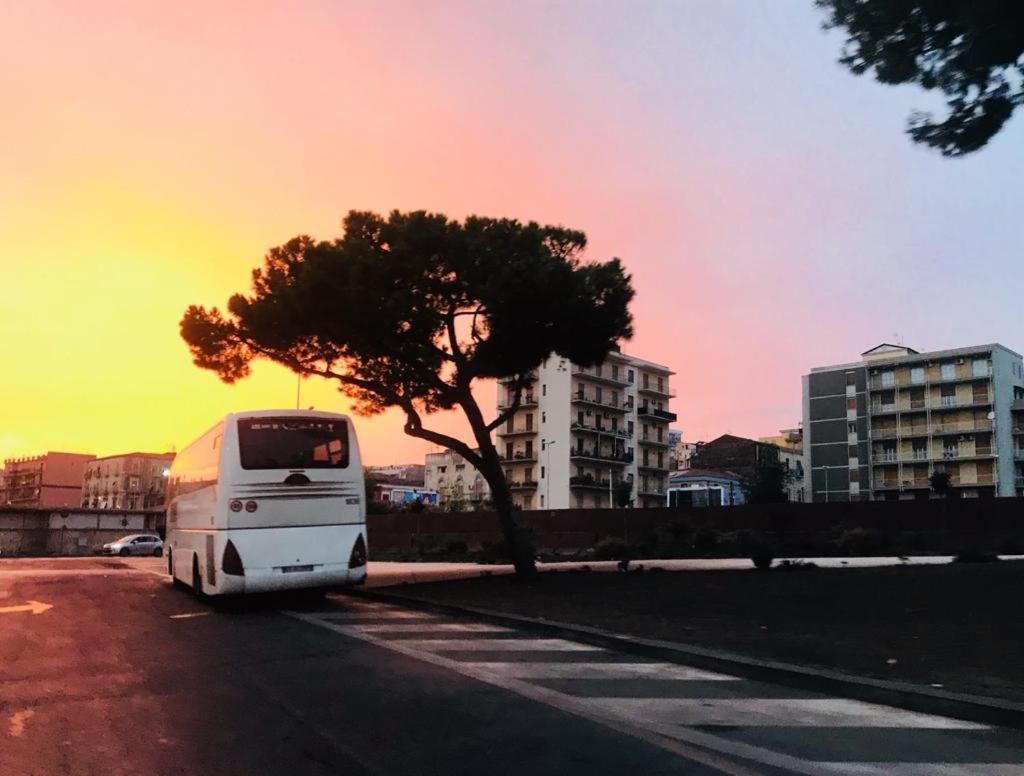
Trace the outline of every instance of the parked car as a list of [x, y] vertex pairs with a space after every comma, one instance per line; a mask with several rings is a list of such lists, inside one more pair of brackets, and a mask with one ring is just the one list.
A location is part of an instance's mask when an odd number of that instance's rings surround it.
[[109, 555], [127, 556], [131, 555], [154, 556], [159, 557], [163, 555], [163, 543], [158, 536], [150, 534], [127, 535], [103, 546], [100, 554]]

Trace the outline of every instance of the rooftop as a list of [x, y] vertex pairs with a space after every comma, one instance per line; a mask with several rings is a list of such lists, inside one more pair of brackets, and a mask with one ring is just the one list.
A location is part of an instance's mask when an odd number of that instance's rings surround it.
[[[831, 371], [839, 369], [861, 368], [867, 365], [887, 364], [895, 365], [963, 356], [986, 351], [1001, 350], [1020, 359], [1020, 354], [998, 343], [983, 344], [975, 346], [923, 352], [919, 352], [911, 348], [884, 343], [863, 353], [864, 360], [810, 368], [811, 373]], [[890, 352], [894, 353], [892, 357], [886, 356]]]

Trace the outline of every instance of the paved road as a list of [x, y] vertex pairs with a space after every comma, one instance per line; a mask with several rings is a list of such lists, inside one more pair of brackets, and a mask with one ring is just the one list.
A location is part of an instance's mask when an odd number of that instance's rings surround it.
[[[863, 774], [1024, 774], [1024, 733], [797, 691], [685, 667], [658, 663], [577, 643], [341, 597], [249, 600], [213, 607], [169, 586], [157, 560], [0, 563], [0, 774], [465, 774], [748, 773]], [[54, 607], [37, 614], [19, 608], [31, 602]]]

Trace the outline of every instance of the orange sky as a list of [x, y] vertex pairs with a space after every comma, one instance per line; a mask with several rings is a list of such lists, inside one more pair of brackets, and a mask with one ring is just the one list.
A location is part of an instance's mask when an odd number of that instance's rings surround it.
[[[906, 102], [832, 68], [836, 42], [824, 39], [809, 3], [790, 4], [791, 19], [766, 8], [757, 24], [775, 37], [735, 35], [735, 22], [751, 17], [744, 4], [609, 4], [597, 15], [589, 3], [475, 3], [217, 2], [68, 2], [7, 3], [0, 26], [0, 458], [60, 449], [104, 454], [184, 445], [227, 410], [294, 405], [295, 378], [277, 367], [259, 363], [252, 378], [230, 387], [192, 366], [176, 325], [188, 303], [223, 305], [269, 248], [301, 232], [329, 239], [347, 209], [431, 209], [457, 217], [472, 213], [559, 223], [586, 231], [596, 260], [620, 255], [634, 276], [637, 337], [624, 349], [676, 368], [677, 410], [688, 440], [724, 433], [769, 434], [800, 419], [800, 376], [811, 364], [845, 360], [899, 330], [916, 346], [951, 346], [1011, 337], [983, 316], [947, 320], [969, 340], [925, 339], [922, 312], [896, 299], [902, 316], [878, 316], [893, 285], [874, 270], [900, 274], [915, 217], [905, 202], [928, 202], [930, 220], [946, 205], [962, 222], [977, 195], [955, 175], [985, 183], [973, 160], [953, 165], [910, 148], [899, 133]], [[397, 415], [362, 423], [364, 459], [372, 464], [421, 460], [424, 444], [402, 436]], [[329, 385], [308, 382], [302, 404], [344, 411], [346, 403]], [[915, 193], [912, 177], [883, 183], [873, 170], [889, 171], [911, 163], [926, 193]], [[868, 281], [851, 289], [843, 277], [865, 254], [878, 260], [858, 268]], [[740, 59], [771, 61], [771, 83]], [[938, 262], [949, 240], [939, 235], [928, 255]], [[1011, 180], [1017, 168], [994, 155], [991, 162]], [[962, 191], [963, 201], [940, 202], [935, 192]], [[802, 119], [775, 115], [776, 104]], [[795, 57], [822, 62], [820, 72]], [[734, 88], [742, 71], [745, 99]], [[821, 307], [799, 308], [814, 295]]]

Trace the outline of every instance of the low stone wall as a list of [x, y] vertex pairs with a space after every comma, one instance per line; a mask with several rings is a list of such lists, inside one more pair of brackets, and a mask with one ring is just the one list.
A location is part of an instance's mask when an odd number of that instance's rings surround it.
[[90, 555], [105, 543], [115, 540], [127, 534], [157, 531], [162, 522], [162, 511], [145, 510], [43, 509], [0, 509], [0, 556], [71, 556]]
[[[710, 508], [590, 509], [518, 512], [516, 521], [531, 534], [535, 548], [544, 556], [584, 556], [595, 551], [635, 557], [687, 557], [744, 556], [766, 547], [777, 556], [850, 555], [958, 554], [966, 549], [1011, 554], [1024, 554], [1024, 498], [1000, 498], [756, 505]], [[445, 513], [412, 511], [368, 516], [368, 535], [371, 557], [378, 559], [453, 558], [467, 553], [500, 554], [502, 539], [496, 515], [490, 512]]]

